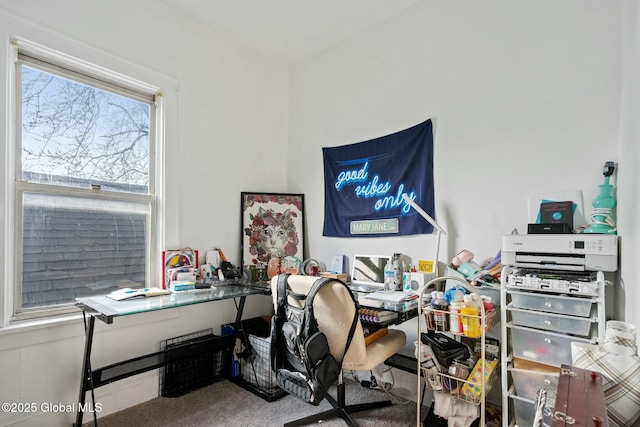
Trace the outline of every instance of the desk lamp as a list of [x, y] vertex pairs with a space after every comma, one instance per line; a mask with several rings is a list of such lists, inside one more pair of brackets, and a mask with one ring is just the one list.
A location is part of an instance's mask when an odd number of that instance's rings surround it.
[[435, 267], [434, 271], [437, 278], [439, 277], [438, 272], [438, 260], [439, 254], [440, 238], [442, 234], [447, 235], [447, 232], [428, 214], [407, 195], [408, 194], [403, 194], [403, 200], [411, 206], [425, 219], [433, 226], [436, 231], [436, 245], [434, 261]]
[[599, 195], [593, 200], [592, 205], [594, 209], [593, 213], [591, 217], [592, 221], [591, 225], [583, 231], [583, 233], [602, 234], [617, 234], [615, 223], [613, 216], [613, 209], [616, 204], [615, 198], [611, 195], [613, 187], [609, 182], [610, 177], [613, 173], [615, 169], [614, 162], [609, 161], [605, 163], [603, 171], [604, 179], [604, 183], [599, 186], [600, 190]]

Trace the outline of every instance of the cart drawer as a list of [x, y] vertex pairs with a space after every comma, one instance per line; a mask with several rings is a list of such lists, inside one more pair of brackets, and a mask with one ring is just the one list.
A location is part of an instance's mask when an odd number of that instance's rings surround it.
[[510, 322], [507, 326], [511, 329], [513, 355], [517, 357], [545, 364], [559, 367], [563, 364], [572, 364], [571, 347], [571, 342], [578, 342], [591, 343], [591, 340], [577, 337], [530, 329], [515, 325]]
[[508, 369], [512, 377], [517, 395], [526, 399], [535, 400], [538, 389], [555, 389], [558, 385], [560, 368], [515, 358]]
[[510, 304], [508, 307], [511, 313], [513, 323], [517, 325], [547, 330], [584, 336], [590, 336], [591, 328], [596, 320], [588, 317], [576, 317], [530, 310], [514, 308]]
[[554, 295], [536, 292], [526, 292], [510, 291], [513, 307], [518, 308], [536, 310], [553, 313], [563, 314], [584, 317], [589, 317], [595, 300], [587, 298], [572, 296]]

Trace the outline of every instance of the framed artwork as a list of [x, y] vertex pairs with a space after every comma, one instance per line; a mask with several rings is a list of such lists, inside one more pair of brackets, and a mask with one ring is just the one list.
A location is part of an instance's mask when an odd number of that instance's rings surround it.
[[304, 256], [304, 194], [262, 193], [241, 192], [241, 252], [242, 264], [244, 268], [266, 270], [268, 279], [281, 272], [300, 273]]

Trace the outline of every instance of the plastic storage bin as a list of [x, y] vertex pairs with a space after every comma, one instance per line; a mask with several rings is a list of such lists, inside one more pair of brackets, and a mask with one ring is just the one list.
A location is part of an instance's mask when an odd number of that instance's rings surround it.
[[559, 367], [563, 364], [572, 365], [571, 348], [571, 342], [578, 342], [591, 343], [591, 340], [581, 338], [573, 336], [563, 335], [545, 331], [535, 330], [529, 329], [509, 323], [507, 326], [511, 329], [513, 353], [515, 357], [529, 360], [545, 364]]
[[513, 379], [515, 390], [518, 396], [526, 399], [535, 400], [538, 389], [556, 389], [559, 379], [559, 368], [520, 359], [514, 359], [511, 366], [508, 369]]
[[[535, 399], [533, 400], [525, 399], [521, 397], [511, 395], [514, 406], [515, 418], [517, 427], [534, 427], [533, 423], [535, 416]], [[552, 423], [551, 417], [547, 415], [543, 415], [542, 422], [542, 427], [550, 427]]]
[[585, 317], [575, 317], [549, 313], [543, 313], [536, 311], [514, 308], [510, 304], [508, 307], [511, 313], [513, 323], [517, 325], [571, 334], [583, 336], [589, 336], [591, 329], [596, 319]]
[[513, 307], [527, 309], [536, 310], [553, 313], [585, 317], [590, 317], [593, 305], [595, 300], [587, 298], [583, 298], [572, 296], [554, 295], [537, 292], [524, 292], [510, 291]]
[[519, 427], [533, 427], [533, 423], [535, 416], [535, 400], [525, 399], [521, 397], [517, 396], [511, 396], [513, 402], [516, 424]]

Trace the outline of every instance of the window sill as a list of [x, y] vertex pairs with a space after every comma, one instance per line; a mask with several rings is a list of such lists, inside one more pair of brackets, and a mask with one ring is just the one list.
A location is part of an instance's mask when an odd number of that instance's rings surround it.
[[76, 324], [82, 317], [82, 313], [72, 313], [74, 314], [69, 314], [57, 316], [52, 316], [44, 318], [14, 321], [8, 325], [0, 328], [0, 337], [11, 334], [28, 332], [53, 327], [57, 327], [72, 324]]
[[[84, 341], [84, 329], [82, 312], [37, 319], [16, 321], [8, 325], [0, 328], [0, 351], [10, 350], [27, 346], [62, 340], [77, 339]], [[101, 321], [96, 322], [96, 334], [106, 328], [110, 331], [122, 328], [137, 327], [147, 325], [156, 325], [161, 321], [173, 319], [180, 317], [180, 310], [163, 310], [132, 316], [124, 316], [115, 323], [110, 325], [104, 325]]]

